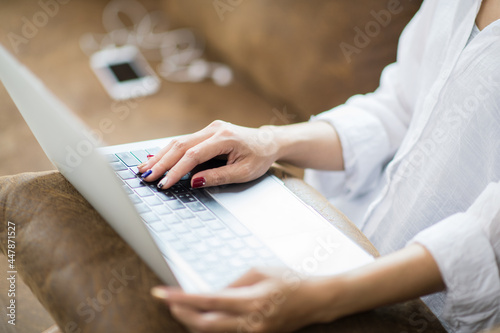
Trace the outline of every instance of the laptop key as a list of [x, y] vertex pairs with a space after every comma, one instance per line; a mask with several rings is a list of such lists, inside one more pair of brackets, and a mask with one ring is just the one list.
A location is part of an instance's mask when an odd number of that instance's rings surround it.
[[144, 202], [146, 202], [149, 206], [153, 206], [162, 205], [163, 203], [162, 201], [155, 196], [148, 196], [144, 198]]
[[146, 204], [142, 203], [140, 204], [135, 205], [135, 207], [137, 211], [139, 214], [144, 213], [151, 211], [151, 210]]
[[210, 263], [215, 263], [219, 261], [220, 260], [218, 256], [213, 253], [208, 253], [202, 258], [205, 260]]
[[176, 214], [182, 219], [184, 220], [193, 218], [195, 217], [193, 213], [192, 213], [187, 209], [179, 209], [181, 210], [176, 210]]
[[153, 194], [149, 188], [145, 187], [137, 187], [139, 188], [134, 188], [135, 192], [141, 197], [144, 197], [153, 196]]
[[134, 150], [136, 151], [131, 151], [132, 156], [133, 155], [142, 163], [148, 160], [146, 156], [150, 154], [147, 151], [143, 150]]
[[202, 239], [213, 237], [213, 234], [209, 229], [202, 226], [201, 228], [193, 227], [194, 226], [190, 225], [190, 222], [194, 222], [198, 220], [193, 219], [193, 220], [186, 221], [186, 223], [192, 230], [195, 233]]
[[129, 187], [134, 188], [145, 187], [144, 183], [139, 179], [135, 178], [133, 179], [125, 180], [125, 181]]
[[180, 184], [176, 184], [169, 188], [169, 189], [172, 193], [177, 194], [186, 193], [189, 191], [181, 185]]
[[130, 194], [134, 194], [133, 190], [128, 187], [129, 186], [124, 185], [123, 188], [124, 189], [126, 193], [130, 195]]
[[157, 205], [159, 206], [154, 206], [152, 207], [154, 211], [160, 215], [165, 215], [172, 214], [172, 211], [168, 209], [165, 205]]
[[163, 241], [168, 241], [168, 242], [176, 240], [178, 240], [178, 238], [170, 229], [168, 230], [158, 232], [159, 235]]
[[162, 216], [162, 219], [168, 224], [173, 224], [180, 223], [181, 221], [176, 215], [172, 214], [168, 215], [166, 215]]
[[[185, 224], [189, 226], [192, 230], [193, 229], [203, 228], [204, 226], [198, 219], [190, 219], [186, 221], [185, 220]], [[206, 230], [204, 227], [204, 229], [207, 231], [206, 234], [210, 235], [210, 233], [207, 228]]]
[[189, 227], [188, 229], [185, 225], [178, 223], [177, 224], [173, 224], [171, 225], [171, 229], [172, 229], [174, 233], [179, 234], [189, 233], [190, 232]]
[[201, 273], [205, 272], [209, 267], [208, 267], [207, 263], [206, 263], [202, 261], [196, 261], [198, 262], [191, 263], [191, 265], [193, 268], [195, 270]]
[[183, 235], [182, 236], [182, 240], [189, 243], [194, 243], [199, 242], [199, 239], [195, 234], [191, 233], [187, 233]]
[[210, 250], [209, 249], [207, 245], [203, 242], [198, 242], [200, 243], [197, 243], [192, 246], [193, 250], [194, 250], [200, 254], [203, 254]]
[[187, 261], [190, 262], [198, 261], [200, 257], [199, 255], [198, 255], [194, 252], [187, 252], [182, 254], [182, 258]]
[[170, 229], [165, 224], [160, 221], [161, 222], [155, 222], [150, 224], [150, 227], [155, 231], [159, 233], [163, 231], [167, 231]]
[[127, 170], [118, 171], [116, 172], [120, 178], [125, 180], [127, 179], [131, 179], [136, 178], [135, 174], [130, 171], [131, 170], [125, 169]]
[[106, 154], [105, 157], [109, 163], [118, 162], [120, 162], [120, 160], [113, 154]]
[[194, 202], [190, 203], [186, 203], [186, 205], [190, 210], [194, 212], [198, 212], [206, 210], [206, 209], [201, 203], [197, 202]]
[[186, 208], [185, 207], [181, 202], [176, 200], [171, 200], [173, 201], [167, 201], [166, 203], [170, 209], [175, 210], [182, 209]]
[[197, 214], [199, 218], [203, 221], [207, 221], [214, 220], [216, 219], [214, 215], [211, 213], [207, 211], [203, 211]]
[[148, 212], [140, 214], [143, 220], [148, 223], [158, 222], [161, 220], [152, 212]]
[[210, 239], [205, 240], [208, 246], [212, 248], [219, 247], [223, 246], [224, 244], [219, 239], [215, 238], [208, 238]]
[[137, 166], [140, 163], [138, 159], [133, 155], [129, 152], [122, 152], [120, 153], [116, 153], [116, 156], [129, 167]]
[[113, 162], [115, 163], [110, 163], [110, 165], [113, 169], [114, 171], [118, 171], [127, 170], [127, 167], [121, 162]]
[[158, 195], [163, 201], [176, 200], [176, 199], [175, 195], [169, 192], [160, 191], [159, 190]]
[[129, 197], [133, 204], [139, 204], [143, 202], [140, 198], [135, 195], [129, 195]]
[[168, 244], [174, 248], [175, 250], [179, 251], [183, 251], [188, 249], [185, 243], [179, 240], [175, 241], [170, 241]]
[[188, 193], [185, 193], [177, 195], [178, 199], [179, 199], [184, 203], [196, 202], [197, 201], [195, 197]]

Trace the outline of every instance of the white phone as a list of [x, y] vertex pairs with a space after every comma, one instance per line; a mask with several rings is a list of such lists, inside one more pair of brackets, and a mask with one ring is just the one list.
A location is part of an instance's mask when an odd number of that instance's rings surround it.
[[153, 94], [159, 90], [160, 84], [160, 80], [137, 48], [131, 44], [119, 47], [107, 48], [94, 53], [91, 57], [90, 61], [91, 67], [102, 84], [110, 96], [116, 100], [121, 100], [140, 97]]

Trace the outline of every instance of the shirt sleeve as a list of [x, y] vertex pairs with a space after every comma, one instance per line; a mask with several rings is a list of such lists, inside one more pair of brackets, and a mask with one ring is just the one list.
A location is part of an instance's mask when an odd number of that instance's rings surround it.
[[419, 70], [422, 56], [421, 52], [415, 51], [421, 49], [425, 39], [421, 37], [422, 32], [419, 12], [405, 28], [399, 42], [397, 62], [387, 66], [382, 73], [379, 87], [375, 92], [364, 95], [357, 95], [352, 97], [344, 104], [311, 118], [311, 121], [325, 121], [331, 124], [338, 133], [343, 150], [344, 172], [335, 172], [312, 170], [306, 170], [306, 180], [318, 189], [328, 198], [341, 195], [347, 198], [353, 198], [364, 194], [375, 188], [379, 181], [385, 166], [392, 158], [399, 147], [407, 131], [417, 99]]
[[500, 183], [490, 183], [469, 209], [464, 213], [455, 214], [448, 218], [417, 234], [410, 243], [416, 242], [421, 244], [430, 251], [438, 265], [447, 288], [445, 306], [442, 316], [456, 332], [477, 332], [500, 324]]

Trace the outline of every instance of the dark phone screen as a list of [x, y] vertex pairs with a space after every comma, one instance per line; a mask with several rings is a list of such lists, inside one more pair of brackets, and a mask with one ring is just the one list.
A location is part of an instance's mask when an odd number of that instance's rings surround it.
[[141, 77], [138, 74], [131, 65], [130, 63], [121, 63], [117, 64], [111, 65], [109, 67], [118, 81], [122, 82], [137, 79]]

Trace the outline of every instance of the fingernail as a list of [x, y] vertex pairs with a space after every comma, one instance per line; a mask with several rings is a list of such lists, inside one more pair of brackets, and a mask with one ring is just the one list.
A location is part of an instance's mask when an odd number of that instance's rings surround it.
[[168, 299], [169, 294], [168, 291], [163, 288], [159, 287], [153, 287], [150, 292], [151, 292], [151, 296], [152, 295], [155, 297], [162, 299]]
[[149, 159], [155, 156], [153, 155], [149, 154], [151, 155], [147, 155], [147, 159]]
[[160, 181], [157, 186], [159, 189], [162, 189], [166, 182], [166, 177]]
[[144, 162], [140, 164], [136, 167], [138, 168], [141, 168], [145, 166], [146, 164], [146, 162]]
[[140, 176], [142, 177], [140, 178], [144, 179], [148, 177], [148, 176], [152, 174], [152, 170], [150, 170], [152, 169], [148, 170]]
[[198, 188], [202, 187], [206, 185], [206, 182], [205, 178], [201, 177], [200, 177], [193, 179], [192, 184], [192, 188]]

